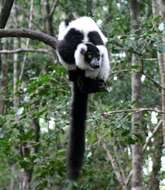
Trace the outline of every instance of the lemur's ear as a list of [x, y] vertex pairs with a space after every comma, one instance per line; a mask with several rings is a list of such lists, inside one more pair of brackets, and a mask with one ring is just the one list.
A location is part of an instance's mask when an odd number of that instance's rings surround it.
[[85, 54], [86, 50], [87, 49], [81, 48], [80, 52], [83, 56]]

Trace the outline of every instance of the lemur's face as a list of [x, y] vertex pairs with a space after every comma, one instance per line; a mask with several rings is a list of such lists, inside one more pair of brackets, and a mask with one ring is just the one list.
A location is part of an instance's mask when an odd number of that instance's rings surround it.
[[90, 43], [85, 44], [87, 47], [87, 51], [84, 52], [84, 57], [85, 61], [91, 68], [96, 69], [100, 67], [100, 53], [98, 48], [94, 45]]

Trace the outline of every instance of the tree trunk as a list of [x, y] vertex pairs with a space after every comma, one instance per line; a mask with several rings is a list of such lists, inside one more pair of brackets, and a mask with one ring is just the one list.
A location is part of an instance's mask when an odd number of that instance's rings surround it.
[[[164, 87], [161, 90], [161, 108], [163, 113], [165, 112], [165, 80], [165, 51], [164, 53], [165, 39], [164, 34], [163, 32], [160, 45], [159, 50], [157, 54], [158, 54], [158, 60], [160, 71], [161, 86]], [[164, 22], [165, 20], [165, 1], [163, 0], [152, 0], [152, 4], [153, 14], [156, 16], [160, 16], [162, 18], [162, 22]], [[165, 146], [165, 114], [163, 114], [162, 113], [161, 120], [162, 118], [163, 135], [163, 140]]]
[[31, 171], [27, 172], [28, 171], [23, 170], [21, 173], [20, 179], [21, 177], [20, 182], [21, 180], [20, 189], [21, 190], [30, 190], [31, 189], [30, 185], [32, 174], [31, 176]]
[[[133, 145], [132, 146], [132, 188], [130, 189], [135, 190], [142, 190], [142, 147], [138, 138], [141, 137], [142, 133], [141, 135], [141, 112], [136, 112], [132, 114], [132, 134], [139, 142], [137, 142]], [[138, 108], [139, 104], [140, 96], [140, 88], [141, 80], [140, 82], [141, 74], [139, 73], [132, 73], [132, 102], [133, 102], [135, 107]], [[138, 64], [139, 61], [136, 55], [133, 55], [132, 58], [132, 64], [134, 65]]]
[[[163, 113], [165, 113], [165, 52], [158, 52], [158, 59], [160, 71], [161, 85], [163, 88], [161, 90], [161, 109]], [[163, 140], [165, 146], [165, 114], [163, 114], [161, 116], [162, 121], [163, 135]], [[165, 45], [165, 41], [164, 41], [165, 39], [162, 39], [162, 46], [164, 46]]]
[[[165, 113], [165, 54], [164, 50], [165, 44], [165, 28], [162, 34], [162, 41], [160, 47], [159, 46], [160, 51], [158, 51], [158, 60], [160, 71], [160, 80], [161, 85], [163, 88], [161, 90], [161, 108], [163, 113]], [[162, 20], [162, 22], [165, 22], [165, 1], [163, 0], [153, 0], [153, 11], [155, 14], [156, 15], [161, 16]], [[165, 147], [165, 114], [162, 114], [161, 118], [162, 120], [163, 136], [163, 141]], [[154, 6], [155, 4], [155, 8]]]
[[92, 9], [93, 5], [93, 1], [89, 0], [86, 0], [86, 4], [87, 8], [86, 11], [87, 9], [87, 15], [91, 17], [93, 16]]
[[52, 16], [54, 15], [50, 15], [50, 11], [51, 12], [49, 0], [43, 0], [43, 6], [44, 20], [44, 31], [49, 34], [53, 36], [54, 36], [54, 31], [53, 22], [53, 18]]
[[[149, 188], [153, 190], [158, 190], [160, 185], [160, 178], [161, 160], [162, 155], [163, 141], [165, 145], [165, 114], [163, 114], [161, 116], [162, 123], [162, 127], [159, 130], [155, 136], [153, 144], [154, 145], [152, 157], [152, 161], [153, 165], [148, 184], [149, 184]], [[163, 113], [165, 112], [165, 89], [164, 91], [165, 85], [165, 52], [161, 51], [157, 51], [160, 74], [160, 80], [161, 78], [160, 85], [164, 88], [161, 88], [161, 101], [160, 99], [161, 105], [161, 109]], [[165, 2], [162, 0], [152, 0], [152, 5], [153, 15], [157, 16], [161, 16], [162, 20], [163, 19], [165, 18]], [[159, 49], [163, 48], [165, 44], [165, 39], [162, 34], [162, 37]]]
[[162, 151], [163, 139], [162, 128], [161, 126], [155, 135], [154, 138], [153, 146], [154, 144], [152, 159], [152, 163], [153, 163], [152, 167], [152, 171], [150, 175], [149, 181], [148, 185], [149, 183], [149, 189], [153, 190], [157, 190], [159, 189], [160, 181], [160, 174], [159, 174], [161, 167], [161, 161]]
[[[55, 6], [54, 9], [54, 10], [51, 9], [51, 7], [49, 0], [42, 0], [43, 8], [42, 13], [43, 11], [44, 23], [44, 32], [45, 32], [51, 35], [51, 36], [55, 36], [54, 32], [53, 21], [53, 12], [56, 10], [55, 9], [57, 3], [57, 1], [54, 1], [55, 4], [51, 6], [54, 6]], [[55, 51], [53, 50], [55, 49], [52, 49], [52, 53], [54, 57], [54, 60], [57, 60], [57, 56]], [[52, 13], [51, 11], [52, 11], [53, 11]]]
[[[31, 29], [32, 27], [33, 12], [33, 8], [34, 4], [33, 0], [31, 0], [30, 5], [30, 11], [29, 18], [28, 29]], [[24, 72], [24, 70], [27, 58], [27, 57], [26, 53], [23, 58], [23, 61], [21, 65], [20, 75], [19, 76], [19, 80], [23, 80], [22, 79]], [[30, 39], [27, 39], [26, 42], [26, 48], [28, 48], [29, 47]]]
[[[133, 145], [132, 146], [132, 180], [131, 189], [134, 190], [142, 190], [142, 145], [140, 144], [139, 137], [141, 138], [141, 112], [136, 112], [132, 114], [132, 134], [137, 140], [137, 142]], [[132, 73], [132, 80], [131, 78], [132, 84], [132, 103], [134, 108], [136, 108], [140, 107], [140, 95], [141, 79], [141, 75], [140, 71], [138, 71]], [[139, 13], [139, 4], [137, 0], [130, 0], [130, 7], [131, 23], [132, 31], [135, 35], [136, 34], [139, 28], [139, 19], [138, 21]], [[140, 69], [140, 61], [138, 56], [134, 54], [132, 56], [132, 61], [131, 61], [133, 66], [139, 66]]]
[[[164, 50], [165, 42], [165, 37], [163, 32], [160, 45], [159, 50], [157, 54], [158, 54], [158, 60], [160, 71], [161, 85], [163, 88], [161, 90], [161, 108], [163, 113], [165, 113], [165, 81], [165, 54]], [[165, 21], [165, 1], [163, 0], [152, 0], [152, 3], [153, 13], [155, 16], [159, 16], [161, 17], [163, 22]], [[163, 135], [163, 141], [165, 146], [165, 114], [162, 114], [161, 120], [162, 118]]]
[[[2, 60], [2, 57], [4, 56], [0, 56], [0, 60], [1, 74], [2, 78], [0, 82], [0, 114], [3, 114], [5, 110], [5, 98], [7, 93], [8, 79], [8, 64]], [[0, 41], [0, 49], [2, 49], [2, 46]]]
[[[2, 78], [0, 82], [0, 89], [1, 87], [0, 92], [0, 114], [4, 113], [5, 105], [5, 99], [7, 91], [8, 77], [8, 67], [7, 63], [6, 63], [2, 61], [2, 57], [0, 55], [0, 60], [1, 72]], [[2, 6], [0, 16], [0, 28], [5, 28], [6, 25], [11, 11], [12, 5], [13, 7], [14, 0], [5, 0], [7, 1], [2, 1], [1, 4]], [[0, 40], [0, 50], [2, 49], [2, 45]]]

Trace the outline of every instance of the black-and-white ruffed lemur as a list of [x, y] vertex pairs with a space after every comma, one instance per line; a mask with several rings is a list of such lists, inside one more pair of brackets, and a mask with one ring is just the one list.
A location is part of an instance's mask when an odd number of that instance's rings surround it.
[[109, 61], [108, 52], [106, 47], [107, 39], [97, 25], [91, 18], [87, 17], [81, 17], [68, 23], [66, 22], [62, 22], [59, 27], [59, 31], [57, 47], [57, 54], [61, 63], [67, 67], [69, 74], [69, 78], [73, 83], [73, 92], [71, 110], [71, 120], [70, 137], [68, 157], [68, 171], [69, 179], [74, 180], [79, 176], [80, 170], [82, 165], [84, 152], [85, 148], [85, 125], [87, 110], [87, 106], [88, 94], [96, 92], [105, 89], [105, 82], [108, 78], [110, 71], [110, 66]]

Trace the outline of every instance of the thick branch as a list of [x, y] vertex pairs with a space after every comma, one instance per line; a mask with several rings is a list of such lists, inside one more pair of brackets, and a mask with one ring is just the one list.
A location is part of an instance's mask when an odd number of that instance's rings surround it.
[[7, 22], [10, 15], [11, 10], [14, 2], [14, 0], [6, 0], [2, 9], [0, 16], [0, 28], [5, 28]]
[[11, 37], [16, 37], [20, 38], [21, 37], [25, 38], [29, 38], [33, 40], [38, 40], [50, 46], [55, 49], [56, 47], [56, 42], [57, 42], [56, 38], [43, 32], [34, 31], [29, 29], [11, 29], [3, 30], [5, 29], [0, 29], [0, 38]]

